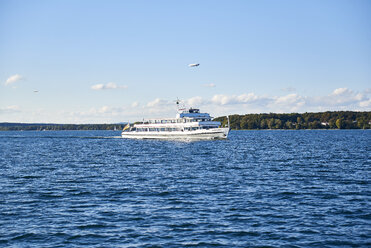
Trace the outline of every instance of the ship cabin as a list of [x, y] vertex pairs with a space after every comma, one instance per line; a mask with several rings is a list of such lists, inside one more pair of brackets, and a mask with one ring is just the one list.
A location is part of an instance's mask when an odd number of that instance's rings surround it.
[[190, 108], [188, 109], [179, 109], [177, 114], [176, 118], [190, 118], [194, 119], [198, 121], [211, 121], [212, 119], [208, 113], [200, 113], [200, 110], [198, 109]]
[[217, 121], [212, 121], [212, 117], [207, 113], [200, 113], [199, 109], [190, 108], [188, 109], [179, 109], [176, 118], [158, 119], [154, 119], [144, 120], [141, 124], [137, 124], [130, 130], [133, 131], [141, 132], [146, 131], [189, 131], [203, 129], [208, 129], [217, 128], [222, 124]]

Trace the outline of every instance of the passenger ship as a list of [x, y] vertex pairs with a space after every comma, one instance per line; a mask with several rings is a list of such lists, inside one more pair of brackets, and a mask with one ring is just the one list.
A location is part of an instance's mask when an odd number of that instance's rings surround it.
[[207, 113], [200, 113], [200, 109], [190, 108], [189, 109], [183, 108], [179, 109], [179, 101], [177, 101], [178, 111], [176, 118], [160, 119], [153, 119], [145, 120], [141, 123], [125, 126], [122, 132], [122, 138], [143, 139], [181, 139], [190, 140], [194, 139], [198, 140], [209, 139], [226, 139], [230, 130], [229, 125], [229, 118], [228, 121], [228, 127], [221, 127], [221, 123], [218, 121], [212, 121], [212, 117]]

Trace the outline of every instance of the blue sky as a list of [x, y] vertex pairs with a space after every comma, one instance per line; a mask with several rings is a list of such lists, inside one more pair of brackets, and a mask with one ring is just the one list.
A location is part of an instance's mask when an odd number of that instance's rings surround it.
[[[371, 111], [371, 1], [352, 0], [290, 1], [191, 1], [37, 1], [2, 0], [0, 7], [0, 122], [108, 123], [139, 120], [154, 117], [171, 117], [175, 115], [174, 101], [178, 96], [187, 105], [209, 112], [214, 116], [233, 114], [272, 112], [286, 113], [291, 112], [346, 110]], [[189, 63], [200, 63], [199, 67], [188, 68]]]

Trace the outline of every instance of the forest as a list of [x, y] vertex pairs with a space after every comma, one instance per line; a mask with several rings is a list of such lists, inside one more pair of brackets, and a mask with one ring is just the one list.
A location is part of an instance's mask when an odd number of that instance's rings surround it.
[[[258, 129], [371, 129], [371, 112], [338, 111], [329, 112], [309, 113], [294, 113], [282, 114], [270, 113], [256, 114], [234, 115], [229, 115], [230, 123], [230, 127], [235, 130]], [[213, 119], [221, 122], [223, 126], [226, 126], [228, 122], [226, 116]]]

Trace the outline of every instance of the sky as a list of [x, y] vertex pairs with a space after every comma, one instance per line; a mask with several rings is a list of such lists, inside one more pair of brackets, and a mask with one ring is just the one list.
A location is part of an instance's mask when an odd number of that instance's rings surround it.
[[[346, 110], [359, 111], [371, 111], [371, 0], [328, 0], [294, 1], [282, 0], [172, 1], [57, 0], [53, 1], [0, 0], [0, 122], [57, 123], [114, 123], [140, 120], [144, 118], [175, 117], [176, 111], [175, 99], [180, 98], [185, 106], [199, 108], [215, 117], [231, 114], [313, 112]], [[200, 63], [199, 67], [188, 67], [192, 63]]]

